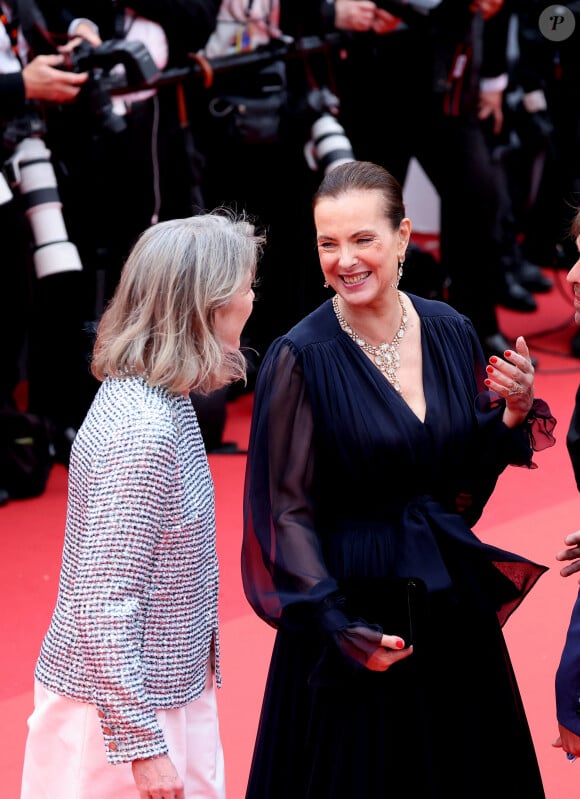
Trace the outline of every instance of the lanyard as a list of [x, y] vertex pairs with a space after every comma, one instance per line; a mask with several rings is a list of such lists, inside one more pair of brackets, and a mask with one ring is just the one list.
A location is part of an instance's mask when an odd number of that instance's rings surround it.
[[22, 60], [19, 53], [18, 41], [19, 33], [19, 26], [18, 21], [14, 12], [13, 12], [10, 20], [3, 11], [0, 11], [0, 23], [4, 26], [9, 38], [12, 51], [22, 66]]

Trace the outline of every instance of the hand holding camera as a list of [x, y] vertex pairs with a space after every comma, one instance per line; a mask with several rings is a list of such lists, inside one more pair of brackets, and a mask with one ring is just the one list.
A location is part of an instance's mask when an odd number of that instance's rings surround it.
[[73, 101], [77, 96], [82, 86], [88, 79], [88, 72], [78, 73], [62, 71], [65, 56], [61, 54], [52, 54], [48, 55], [38, 55], [23, 68], [22, 73], [25, 89], [26, 100], [32, 100], [59, 103], [65, 103]]

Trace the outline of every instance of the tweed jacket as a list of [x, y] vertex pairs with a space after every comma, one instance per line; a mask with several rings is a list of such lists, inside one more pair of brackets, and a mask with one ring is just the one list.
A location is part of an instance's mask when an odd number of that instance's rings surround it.
[[168, 753], [154, 710], [180, 707], [197, 698], [204, 689], [208, 659], [215, 657], [216, 681], [219, 687], [218, 595], [214, 487], [197, 419], [190, 399], [147, 384], [141, 377], [104, 380], [74, 441], [71, 455], [66, 526], [58, 594], [55, 609], [37, 661], [35, 676], [47, 689], [73, 699], [97, 705], [108, 761], [118, 763]]

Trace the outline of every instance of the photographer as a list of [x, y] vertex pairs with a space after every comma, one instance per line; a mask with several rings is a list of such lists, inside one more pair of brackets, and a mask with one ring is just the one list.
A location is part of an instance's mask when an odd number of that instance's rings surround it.
[[483, 130], [487, 125], [497, 134], [501, 128], [501, 96], [507, 82], [507, 46], [510, 0], [415, 0], [409, 4], [396, 0], [362, 1], [338, 0], [334, 5], [336, 26], [344, 35], [344, 57], [337, 62], [342, 118], [358, 158], [381, 163], [404, 185], [412, 157], [418, 161], [436, 190], [441, 201], [440, 228], [441, 264], [450, 281], [448, 293], [449, 303], [472, 319], [486, 354], [497, 354], [512, 346], [499, 327], [496, 307], [503, 274], [496, 232], [498, 188]]
[[[309, 47], [307, 42], [317, 40], [323, 45], [326, 29], [322, 12], [312, 0], [223, 0], [215, 31], [202, 53], [211, 62], [224, 57], [235, 59], [237, 67], [214, 72], [212, 84], [204, 94], [194, 89], [192, 98], [199, 142], [204, 155], [203, 190], [208, 205], [235, 204], [251, 212], [268, 229], [268, 245], [260, 264], [256, 307], [244, 332], [245, 341], [254, 351], [253, 357], [256, 367], [272, 339], [317, 305], [324, 295], [315, 249], [315, 235], [311, 217], [311, 199], [322, 173], [309, 165], [304, 155], [313, 124], [322, 111], [310, 107], [308, 99], [324, 87], [332, 87], [332, 76], [328, 70], [328, 47]], [[272, 58], [263, 62], [254, 57], [261, 49], [263, 54], [270, 50]]]
[[[45, 50], [53, 50], [66, 41], [74, 45], [68, 64], [71, 74], [87, 65], [90, 77], [76, 105], [57, 108], [49, 116], [50, 147], [54, 153], [67, 228], [80, 253], [84, 272], [83, 313], [88, 329], [93, 329], [117, 284], [121, 268], [134, 241], [143, 230], [158, 221], [191, 215], [201, 205], [194, 172], [196, 167], [186, 151], [177, 84], [153, 86], [163, 70], [188, 65], [188, 54], [202, 47], [215, 25], [218, 0], [137, 0], [128, 7], [122, 3], [108, 4], [71, 0], [57, 6], [40, 0], [37, 33]], [[132, 73], [153, 60], [156, 73], [149, 86], [133, 85]], [[92, 380], [81, 411], [85, 411], [98, 385]], [[142, 45], [144, 57], [135, 46], [135, 59], [124, 59], [130, 45]], [[115, 80], [126, 92], [106, 91]], [[102, 48], [110, 45], [107, 58], [102, 58]]]
[[[2, 232], [2, 265], [0, 299], [0, 411], [3, 419], [16, 411], [23, 401], [17, 394], [21, 381], [27, 379], [28, 391], [27, 410], [42, 417], [50, 427], [57, 458], [66, 446], [66, 431], [77, 424], [74, 411], [82, 366], [80, 336], [81, 322], [76, 305], [79, 289], [80, 272], [66, 270], [37, 279], [32, 256], [32, 238], [23, 203], [18, 191], [11, 191], [6, 180], [1, 175], [3, 188], [0, 206], [0, 228]], [[14, 143], [9, 140], [10, 127], [19, 120], [28, 116], [42, 122], [42, 112], [52, 104], [73, 104], [88, 77], [87, 73], [70, 73], [59, 69], [65, 58], [62, 53], [36, 54], [25, 37], [20, 22], [21, 3], [2, 1], [0, 22], [0, 165], [4, 165], [14, 154]], [[0, 504], [11, 497], [6, 485], [0, 485]], [[1, 474], [5, 455], [3, 450]]]
[[[76, 210], [65, 202], [65, 211], [84, 259], [106, 270], [104, 301], [112, 295], [123, 262], [133, 242], [145, 227], [159, 220], [191, 213], [191, 170], [184, 151], [177, 97], [179, 87], [172, 85], [136, 91], [129, 84], [127, 92], [112, 96], [112, 113], [100, 105], [96, 90], [97, 79], [122, 72], [121, 66], [103, 66], [97, 57], [91, 59], [90, 49], [83, 61], [92, 65], [92, 85], [86, 87], [76, 108], [63, 108], [51, 121], [54, 144], [66, 169], [63, 186]], [[77, 43], [80, 37], [97, 49], [102, 42], [121, 46], [128, 42], [141, 42], [155, 63], [159, 77], [164, 69], [189, 65], [188, 54], [202, 47], [214, 28], [219, 0], [136, 0], [129, 6], [122, 3], [107, 4], [71, 0], [58, 7], [40, 0], [39, 9], [44, 14], [49, 36], [45, 46], [52, 47], [67, 39]], [[73, 58], [70, 68], [77, 69]]]

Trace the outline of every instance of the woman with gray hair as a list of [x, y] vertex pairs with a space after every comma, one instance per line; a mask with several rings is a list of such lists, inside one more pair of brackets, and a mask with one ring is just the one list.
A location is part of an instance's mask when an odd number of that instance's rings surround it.
[[219, 665], [218, 594], [214, 488], [200, 429], [188, 392], [208, 393], [230, 382], [245, 379], [245, 360], [239, 338], [254, 303], [253, 281], [264, 241], [249, 220], [224, 208], [197, 216], [160, 223], [144, 232], [130, 253], [115, 294], [100, 320], [91, 369], [101, 386], [75, 439], [71, 453], [66, 528], [57, 601], [35, 670], [35, 694], [24, 760], [21, 799], [138, 799], [224, 799], [224, 770], [214, 687], [221, 684]]

